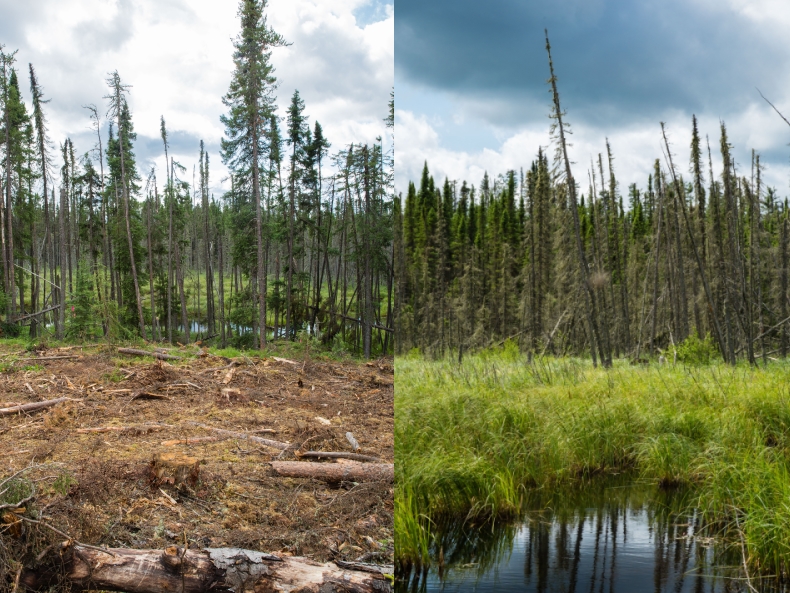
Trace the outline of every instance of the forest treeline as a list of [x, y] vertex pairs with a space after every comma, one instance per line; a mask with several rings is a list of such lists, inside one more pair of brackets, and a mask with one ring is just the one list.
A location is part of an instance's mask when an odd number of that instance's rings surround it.
[[[67, 137], [54, 144], [48, 129], [46, 96], [32, 64], [24, 72], [16, 62], [16, 53], [0, 48], [0, 245], [3, 279], [0, 288], [0, 311], [4, 312], [3, 334], [85, 338], [139, 336], [148, 340], [189, 343], [197, 336], [223, 344], [262, 347], [271, 339], [292, 339], [304, 331], [331, 346], [369, 356], [393, 350], [394, 271], [392, 246], [393, 152], [382, 143], [350, 145], [334, 152], [318, 121], [311, 126], [298, 90], [294, 93], [284, 118], [277, 115], [271, 49], [286, 42], [266, 24], [265, 0], [240, 0], [241, 31], [234, 41], [234, 73], [223, 102], [228, 111], [221, 118], [226, 130], [219, 155], [230, 171], [231, 190], [218, 197], [212, 194], [210, 158], [202, 140], [195, 148], [196, 164], [190, 167], [174, 159], [164, 115], [159, 123], [166, 170], [142, 170], [136, 161], [134, 123], [128, 99], [130, 90], [116, 71], [109, 75], [104, 106], [86, 105], [86, 118], [95, 132], [95, 145], [78, 147]], [[392, 101], [381, 132], [392, 133], [394, 107]], [[31, 102], [25, 103], [22, 88], [29, 83]]]
[[395, 202], [396, 276], [400, 279], [396, 301], [397, 352], [418, 348], [432, 356], [500, 344], [510, 337], [528, 354], [587, 355], [609, 367], [614, 357], [659, 354], [685, 346], [720, 353], [725, 361], [767, 362], [770, 357], [788, 355], [788, 203], [762, 181], [763, 166], [754, 150], [750, 163], [735, 163], [724, 122], [711, 140], [701, 135], [695, 116], [690, 123], [692, 136], [685, 175], [661, 123], [663, 150], [644, 186], [629, 185], [624, 192], [616, 176], [615, 157], [607, 139], [604, 151], [588, 166], [586, 192], [573, 176], [565, 136], [568, 130], [560, 104], [547, 38], [551, 71], [554, 161], [541, 149], [526, 171], [511, 171], [492, 180], [487, 173], [478, 187], [447, 179], [440, 188], [430, 175], [427, 162], [418, 187], [410, 182], [406, 197]]

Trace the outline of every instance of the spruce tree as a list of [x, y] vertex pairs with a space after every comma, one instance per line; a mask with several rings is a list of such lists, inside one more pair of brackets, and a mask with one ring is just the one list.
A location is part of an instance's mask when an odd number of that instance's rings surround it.
[[266, 158], [269, 148], [267, 140], [266, 128], [274, 111], [274, 91], [276, 79], [270, 60], [272, 48], [285, 45], [284, 39], [268, 26], [265, 14], [266, 0], [241, 0], [238, 12], [241, 22], [241, 31], [234, 41], [234, 70], [228, 92], [223, 98], [223, 102], [228, 109], [228, 113], [220, 118], [226, 129], [221, 152], [223, 161], [235, 173], [237, 185], [251, 190], [253, 201], [256, 205], [257, 272], [259, 287], [259, 318], [260, 330], [259, 343], [262, 348], [266, 343], [265, 307], [263, 245], [261, 229], [262, 221], [260, 206], [261, 163]]
[[111, 93], [104, 97], [110, 101], [108, 116], [116, 119], [118, 133], [117, 154], [120, 167], [117, 182], [120, 186], [120, 193], [123, 203], [125, 227], [128, 246], [129, 263], [134, 289], [134, 296], [136, 304], [139, 324], [140, 334], [145, 340], [146, 336], [145, 323], [137, 269], [137, 259], [135, 255], [135, 242], [132, 232], [132, 210], [130, 194], [130, 190], [135, 189], [136, 174], [133, 157], [131, 151], [131, 141], [136, 137], [132, 130], [131, 117], [125, 95], [128, 91], [129, 86], [122, 84], [118, 72], [114, 71], [106, 81]]

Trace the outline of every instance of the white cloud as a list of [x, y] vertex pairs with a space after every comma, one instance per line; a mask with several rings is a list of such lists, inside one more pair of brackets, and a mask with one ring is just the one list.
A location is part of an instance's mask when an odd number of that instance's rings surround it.
[[[238, 34], [237, 1], [137, 0], [37, 0], [30, 12], [16, 10], [16, 0], [0, 0], [0, 14], [13, 19], [0, 26], [0, 43], [11, 44], [2, 38], [11, 36], [19, 49], [17, 58], [25, 92], [27, 87], [27, 63], [32, 61], [45, 93], [52, 140], [57, 143], [70, 135], [80, 153], [91, 149], [95, 140], [82, 104], [95, 103], [104, 114], [107, 73], [117, 69], [124, 83], [131, 85], [130, 104], [138, 138], [137, 150], [140, 169], [146, 170], [154, 158], [161, 171], [165, 161], [157, 147], [160, 114], [165, 116], [169, 131], [195, 145], [174, 146], [175, 158], [188, 166], [197, 161], [199, 138], [211, 148], [212, 179], [217, 193], [225, 172], [217, 152], [224, 130], [218, 118], [225, 110], [220, 98], [226, 93], [232, 70], [232, 39]], [[311, 123], [319, 120], [335, 149], [353, 142], [372, 142], [386, 131], [383, 122], [394, 77], [394, 16], [392, 10], [384, 10], [385, 19], [360, 26], [352, 13], [367, 0], [271, 0], [266, 11], [269, 23], [293, 45], [274, 50], [272, 58], [279, 84], [277, 96], [282, 117], [294, 90], [299, 88]]]
[[440, 146], [440, 137], [433, 125], [424, 115], [418, 116], [409, 111], [396, 110], [396, 191], [405, 193], [410, 180], [418, 184], [423, 166], [427, 160], [430, 173], [439, 184], [446, 178], [453, 180], [464, 180], [477, 185], [487, 170], [490, 175], [496, 175], [510, 169], [517, 169], [522, 166], [527, 166], [541, 144], [545, 146], [548, 142], [546, 134], [535, 131], [524, 131], [513, 135], [505, 140], [497, 151], [485, 147], [477, 152], [457, 151]]
[[774, 29], [785, 29], [790, 23], [790, 5], [784, 0], [692, 0], [697, 4], [711, 11], [724, 11], [736, 13], [760, 25], [767, 26]]
[[[512, 169], [528, 168], [541, 147], [546, 150], [550, 143], [548, 124], [542, 129], [528, 128], [507, 135], [496, 149], [484, 148], [477, 151], [450, 150], [442, 145], [441, 136], [426, 116], [397, 109], [396, 190], [405, 194], [409, 181], [419, 182], [424, 162], [428, 162], [429, 171], [438, 184], [446, 178], [478, 185], [486, 170], [493, 177]], [[613, 152], [615, 170], [621, 194], [626, 195], [628, 185], [635, 182], [639, 188], [645, 188], [656, 158], [661, 159], [662, 167], [667, 168], [662, 149], [661, 125], [657, 122], [639, 122], [612, 130], [605, 130], [588, 126], [574, 125], [569, 152], [575, 177], [583, 193], [587, 194], [589, 169], [593, 161], [597, 169], [598, 153], [603, 154], [605, 171], [607, 175], [606, 144], [607, 135]], [[753, 104], [745, 111], [726, 120], [729, 141], [734, 147], [733, 154], [740, 175], [750, 176], [751, 148], [758, 152], [772, 150], [790, 138], [790, 131], [778, 117], [758, 104]], [[691, 135], [691, 117], [683, 113], [666, 113], [666, 127], [677, 172], [688, 179]], [[706, 134], [710, 138], [714, 175], [721, 173], [719, 144], [720, 124], [718, 119], [706, 116], [700, 118], [698, 123], [703, 142]], [[790, 178], [790, 165], [771, 164], [764, 172], [764, 184], [777, 187], [783, 195]], [[708, 162], [706, 153], [704, 171], [707, 180]], [[550, 148], [548, 156], [553, 157], [554, 151]]]

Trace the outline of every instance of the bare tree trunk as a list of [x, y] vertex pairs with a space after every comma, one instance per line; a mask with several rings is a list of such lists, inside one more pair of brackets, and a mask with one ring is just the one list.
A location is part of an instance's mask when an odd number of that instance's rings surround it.
[[[266, 294], [265, 279], [264, 250], [262, 234], [262, 214], [258, 163], [257, 120], [252, 125], [253, 133], [253, 151], [252, 166], [253, 188], [253, 200], [255, 201], [256, 217], [257, 268], [258, 295], [259, 303], [259, 317], [258, 322], [260, 334], [259, 335], [259, 345], [260, 349], [264, 349], [266, 345]], [[257, 119], [257, 111], [255, 116]]]
[[65, 330], [65, 319], [66, 301], [65, 280], [66, 260], [68, 256], [67, 247], [65, 243], [66, 238], [65, 227], [65, 211], [67, 204], [66, 192], [64, 188], [61, 188], [60, 197], [60, 208], [58, 213], [59, 229], [60, 251], [60, 279], [59, 284], [60, 308], [58, 313], [59, 317], [59, 329], [58, 339], [63, 339]]
[[159, 336], [155, 304], [154, 289], [153, 256], [153, 252], [151, 232], [151, 214], [152, 200], [149, 198], [146, 211], [147, 227], [147, 241], [148, 259], [150, 300], [152, 324], [152, 338], [159, 340]]
[[185, 332], [185, 343], [190, 344], [190, 329], [188, 321], [187, 308], [184, 285], [183, 265], [179, 242], [177, 240], [175, 243], [176, 273], [176, 279], [178, 286], [181, 309], [182, 324]]
[[[368, 145], [364, 145], [362, 153], [364, 164], [364, 182], [365, 202], [364, 233], [364, 293], [363, 326], [363, 354], [365, 358], [371, 358], [371, 351], [373, 312], [372, 272], [371, 261], [372, 249], [370, 238], [372, 213], [370, 199], [370, 177], [368, 151]], [[443, 277], [444, 271], [440, 269], [439, 274]]]
[[[616, 181], [612, 164], [613, 158], [608, 138], [606, 142], [608, 159], [609, 179], [609, 191], [612, 208], [612, 225], [614, 246], [615, 264], [620, 285], [621, 332], [623, 349], [627, 352], [630, 348], [630, 317], [628, 303], [628, 297], [626, 271], [623, 258], [620, 251], [619, 214], [618, 205], [616, 197]], [[623, 234], [623, 248], [627, 250], [627, 234]]]
[[226, 338], [225, 306], [224, 301], [224, 262], [223, 258], [224, 246], [224, 237], [222, 233], [217, 235], [218, 245], [218, 250], [219, 286], [219, 292], [218, 299], [219, 303], [222, 347], [225, 348], [227, 343]]
[[210, 214], [208, 179], [209, 175], [208, 170], [208, 156], [206, 153], [204, 165], [202, 165], [201, 186], [202, 199], [204, 212], [204, 252], [206, 275], [206, 296], [207, 316], [208, 334], [212, 335], [216, 334], [215, 312], [214, 299], [214, 283], [211, 253], [212, 241], [209, 222]]
[[[781, 225], [780, 246], [780, 258], [781, 262], [780, 281], [780, 291], [778, 296], [780, 316], [781, 320], [786, 320], [788, 316], [787, 300], [788, 280], [788, 213], [786, 208], [782, 215]], [[783, 321], [780, 327], [780, 345], [782, 358], [787, 358], [788, 342], [787, 321]]]
[[[174, 191], [172, 178], [173, 168], [173, 161], [171, 157], [169, 169], [167, 199], [168, 197], [168, 274], [167, 297], [167, 334], [169, 343], [173, 343], [172, 302], [173, 268], [173, 261], [175, 254], [173, 240], [173, 193]], [[167, 161], [167, 147], [165, 143], [165, 153]]]
[[[714, 328], [716, 333], [716, 338], [723, 353], [724, 351], [724, 343], [721, 337], [718, 319], [715, 313], [713, 297], [706, 278], [705, 271], [693, 234], [686, 210], [683, 195], [682, 185], [678, 183], [672, 161], [671, 154], [662, 123], [662, 132], [667, 150], [671, 172], [676, 190], [676, 196], [680, 202], [685, 223], [688, 231], [691, 244], [693, 250], [705, 291], [710, 309], [713, 311]], [[734, 354], [732, 361], [734, 365]]]
[[291, 167], [289, 197], [288, 232], [287, 257], [286, 292], [286, 319], [285, 332], [287, 341], [292, 339], [293, 326], [294, 322], [293, 315], [292, 299], [294, 256], [294, 228], [296, 189], [296, 156], [297, 144], [294, 142], [291, 163]]
[[[658, 310], [657, 312], [658, 295], [660, 254], [661, 240], [662, 221], [663, 203], [660, 176], [656, 176], [656, 182], [659, 186], [656, 193], [658, 196], [658, 204], [656, 209], [658, 210], [658, 217], [655, 246], [655, 265], [652, 304], [652, 321], [650, 339], [650, 349], [654, 354], [656, 350], [655, 342]], [[658, 161], [656, 161], [656, 171], [659, 171]]]
[[[16, 314], [16, 294], [14, 278], [15, 278], [13, 266], [12, 207], [11, 189], [12, 183], [11, 167], [10, 120], [10, 109], [5, 108], [5, 134], [6, 172], [5, 185], [6, 203], [4, 217], [3, 221], [4, 225], [3, 246], [6, 277], [6, 294], [11, 296], [10, 308], [8, 314], [8, 320], [12, 321]], [[7, 86], [7, 81], [4, 81], [4, 86]], [[5, 77], [5, 70], [3, 74]]]
[[[757, 289], [757, 302], [759, 326], [758, 327], [761, 343], [761, 353], [764, 366], [767, 366], [768, 360], [764, 331], [763, 301], [761, 263], [762, 222], [761, 213], [761, 176], [760, 157], [756, 154], [756, 190], [752, 200], [753, 209], [755, 213], [755, 226], [753, 240], [755, 247], [755, 270]], [[751, 295], [754, 296], [754, 290]]]
[[674, 207], [672, 209], [672, 221], [674, 224], [674, 233], [675, 245], [677, 256], [678, 288], [678, 313], [679, 329], [678, 341], [681, 342], [687, 338], [689, 334], [688, 319], [688, 302], [685, 270], [683, 250], [681, 240], [681, 233], [678, 212], [680, 206], [679, 202], [683, 199], [685, 209], [685, 199], [683, 195], [679, 195], [676, 186], [675, 193]]

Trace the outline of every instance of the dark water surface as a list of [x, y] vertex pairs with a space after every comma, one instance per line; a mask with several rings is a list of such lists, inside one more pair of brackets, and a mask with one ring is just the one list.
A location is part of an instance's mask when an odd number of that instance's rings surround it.
[[685, 593], [718, 593], [748, 591], [787, 592], [773, 580], [751, 577], [751, 590], [743, 572], [741, 551], [738, 545], [724, 546], [721, 536], [702, 526], [699, 516], [693, 510], [691, 494], [660, 492], [654, 487], [596, 485], [584, 490], [535, 498], [528, 506], [532, 509], [517, 523], [473, 527], [454, 524], [438, 526], [436, 531], [435, 566], [426, 573], [403, 575], [395, 589], [402, 592], [492, 592], [496, 591], [614, 593], [664, 592]]

